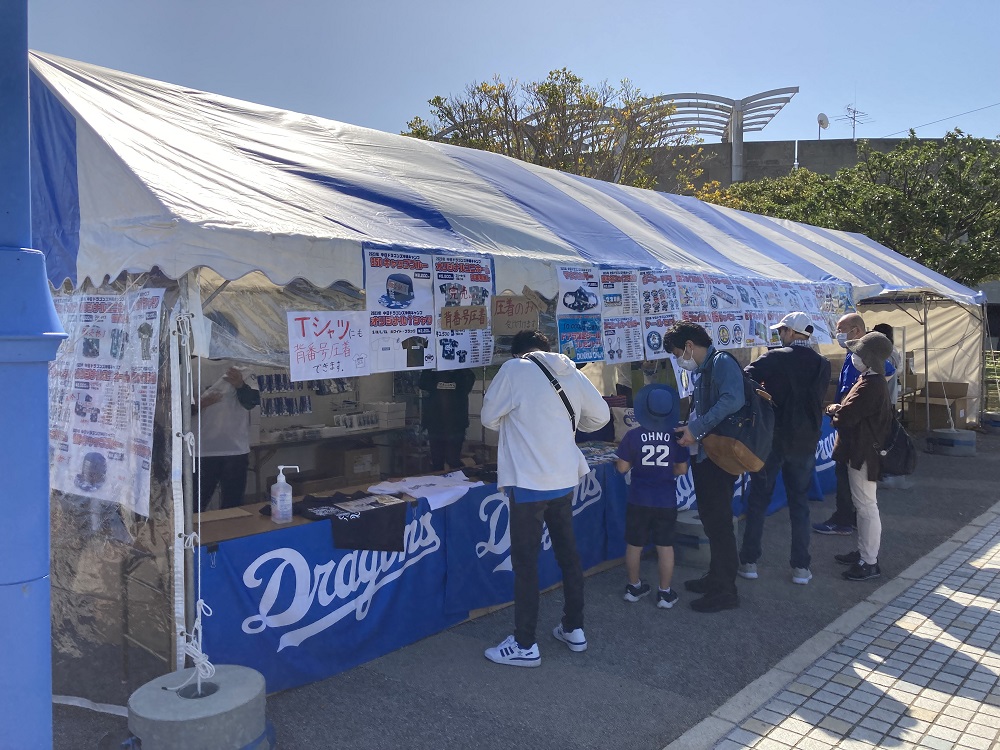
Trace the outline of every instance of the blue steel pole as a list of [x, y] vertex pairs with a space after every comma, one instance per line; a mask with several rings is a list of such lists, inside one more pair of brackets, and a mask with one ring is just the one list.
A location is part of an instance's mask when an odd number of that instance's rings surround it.
[[0, 748], [51, 748], [52, 732], [51, 616], [50, 611], [49, 544], [48, 369], [64, 336], [56, 316], [46, 276], [44, 256], [31, 247], [27, 34], [27, 0], [0, 0], [0, 488], [0, 636]]

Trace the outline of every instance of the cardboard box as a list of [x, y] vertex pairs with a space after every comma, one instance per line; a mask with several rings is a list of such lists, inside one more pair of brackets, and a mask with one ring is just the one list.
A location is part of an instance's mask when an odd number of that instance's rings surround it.
[[343, 451], [342, 456], [343, 475], [347, 480], [347, 484], [367, 479], [380, 477], [379, 453], [377, 447], [368, 447]]
[[963, 429], [969, 421], [969, 399], [965, 398], [946, 399], [942, 398], [929, 398], [930, 410], [930, 423], [927, 422], [927, 412], [923, 397], [919, 396], [906, 402], [905, 418], [907, 427], [912, 431], [918, 432], [936, 429], [946, 429], [951, 426], [948, 413], [950, 407], [955, 429]]
[[406, 418], [404, 415], [399, 417], [391, 417], [385, 420], [380, 423], [380, 428], [385, 429], [397, 429], [406, 427]]
[[933, 399], [937, 398], [948, 399], [960, 399], [966, 397], [968, 393], [969, 384], [961, 382], [942, 381], [929, 381], [927, 385], [928, 396]]
[[407, 405], [406, 402], [368, 402], [363, 405], [366, 410], [376, 412], [379, 416], [381, 422], [394, 418], [405, 417]]

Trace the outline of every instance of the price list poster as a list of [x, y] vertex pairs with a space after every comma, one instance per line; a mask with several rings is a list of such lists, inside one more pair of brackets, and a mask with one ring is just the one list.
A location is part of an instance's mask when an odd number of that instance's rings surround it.
[[436, 369], [451, 370], [490, 365], [494, 350], [491, 320], [492, 298], [495, 293], [494, 268], [490, 258], [476, 256], [435, 256], [433, 261], [434, 271], [434, 290], [436, 329]]
[[556, 313], [560, 352], [578, 363], [599, 362], [604, 360], [602, 315], [603, 299], [599, 276], [600, 271], [591, 266], [557, 267], [557, 274], [559, 287]]
[[294, 382], [360, 376], [370, 374], [369, 314], [364, 311], [288, 311], [287, 318], [290, 380]]
[[600, 273], [603, 308], [603, 331], [605, 360], [611, 364], [638, 361], [644, 359], [644, 350], [640, 312], [639, 271], [632, 269], [602, 269]]
[[680, 300], [675, 275], [668, 270], [642, 270], [640, 277], [641, 334], [645, 359], [650, 360], [666, 359], [669, 354], [663, 344], [664, 336], [680, 319]]
[[145, 289], [121, 295], [55, 296], [54, 304], [68, 338], [51, 367], [50, 445], [53, 454], [51, 488], [70, 494], [120, 504], [137, 514], [148, 517], [153, 424], [158, 380], [160, 317], [164, 289]]
[[365, 248], [364, 259], [366, 302], [369, 316], [369, 366], [372, 373], [412, 370], [431, 368], [435, 365], [434, 341], [434, 302], [432, 288], [432, 256], [428, 254], [381, 249]]

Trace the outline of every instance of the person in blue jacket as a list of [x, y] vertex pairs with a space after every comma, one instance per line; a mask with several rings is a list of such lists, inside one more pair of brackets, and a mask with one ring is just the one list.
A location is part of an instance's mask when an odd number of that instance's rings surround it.
[[[710, 571], [702, 578], [685, 581], [686, 590], [703, 595], [689, 604], [695, 611], [709, 613], [735, 608], [739, 605], [736, 582], [739, 561], [733, 524], [732, 499], [736, 476], [727, 472], [708, 457], [701, 440], [727, 417], [741, 409], [745, 404], [743, 374], [736, 360], [717, 351], [707, 331], [696, 323], [685, 321], [676, 325], [664, 338], [664, 345], [673, 355], [679, 367], [693, 373], [695, 381], [692, 410], [687, 425], [677, 429], [679, 445], [690, 448], [693, 460], [692, 467], [698, 512], [710, 547]], [[710, 368], [710, 378], [702, 377]]]

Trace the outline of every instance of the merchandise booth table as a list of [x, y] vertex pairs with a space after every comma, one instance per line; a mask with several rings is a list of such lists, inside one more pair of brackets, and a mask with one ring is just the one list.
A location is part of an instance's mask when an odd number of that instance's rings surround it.
[[[270, 693], [326, 678], [462, 622], [476, 610], [511, 602], [514, 595], [506, 498], [493, 483], [472, 488], [458, 501], [433, 511], [424, 497], [407, 503], [403, 553], [335, 549], [330, 520], [308, 522], [297, 517], [292, 525], [276, 527], [252, 505], [237, 522], [214, 521], [205, 525], [200, 553], [202, 593], [214, 613], [204, 620], [205, 649], [216, 662], [249, 666], [263, 673]], [[573, 501], [574, 529], [584, 571], [624, 555], [624, 511], [628, 488], [611, 461], [596, 464], [576, 488]], [[832, 431], [827, 420], [817, 452], [817, 469], [810, 497], [819, 500], [833, 488]], [[546, 535], [539, 563], [539, 585], [544, 588], [559, 582], [560, 573]], [[679, 480], [678, 501], [687, 508], [694, 501], [690, 475]], [[742, 481], [734, 487], [734, 516], [745, 512]], [[779, 480], [769, 514], [786, 505], [782, 486]]]

